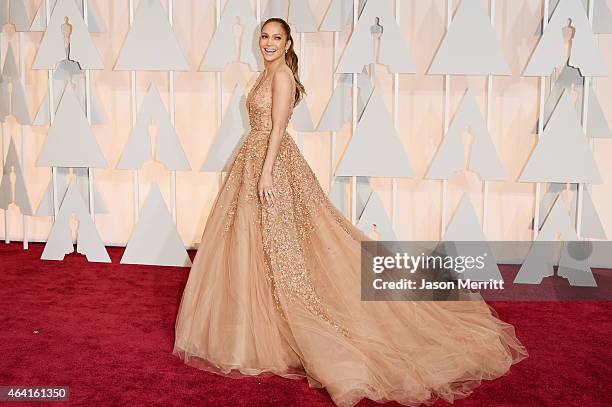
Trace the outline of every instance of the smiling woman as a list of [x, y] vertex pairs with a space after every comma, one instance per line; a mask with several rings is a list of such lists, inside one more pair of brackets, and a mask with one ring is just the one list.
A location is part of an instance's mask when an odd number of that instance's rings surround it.
[[284, 53], [284, 62], [292, 71], [296, 86], [295, 105], [297, 105], [305, 93], [305, 89], [301, 82], [299, 77], [298, 58], [294, 50], [294, 42], [291, 33], [290, 27], [283, 19], [277, 18], [270, 18], [262, 26], [259, 43], [263, 57], [265, 62], [281, 61]]
[[251, 129], [236, 155], [207, 222], [183, 295], [177, 318], [174, 353], [193, 366], [227, 376], [274, 374], [290, 378], [306, 377], [311, 386], [324, 387], [337, 405], [352, 406], [365, 397], [378, 401], [395, 400], [405, 404], [416, 405], [442, 398], [448, 401], [465, 396], [484, 379], [493, 379], [506, 373], [512, 364], [526, 357], [527, 352], [515, 336], [513, 327], [496, 318], [485, 302], [468, 301], [457, 304], [436, 302], [360, 301], [360, 258], [361, 242], [369, 239], [346, 219], [329, 200], [286, 128], [294, 108], [303, 95], [290, 29], [284, 20], [270, 19], [262, 25], [259, 43], [265, 67], [246, 99]]

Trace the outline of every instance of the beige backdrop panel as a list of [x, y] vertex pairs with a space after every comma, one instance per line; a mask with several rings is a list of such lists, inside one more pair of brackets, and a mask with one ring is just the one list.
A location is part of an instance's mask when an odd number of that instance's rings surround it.
[[[490, 183], [487, 235], [492, 240], [528, 240], [532, 237], [528, 227], [534, 209], [534, 184], [515, 183], [537, 140], [533, 132], [538, 115], [538, 78], [520, 78], [520, 74], [539, 38], [537, 31], [542, 12], [542, 0], [497, 0], [495, 27], [513, 73], [511, 77], [494, 77], [492, 98], [493, 108], [492, 137], [511, 181]], [[439, 237], [441, 182], [423, 179], [443, 135], [444, 90], [443, 77], [424, 75], [445, 32], [445, 0], [401, 0], [401, 31], [410, 48], [417, 66], [416, 75], [400, 75], [400, 104], [399, 135], [418, 178], [398, 180], [397, 213], [397, 235], [399, 239], [431, 240]], [[174, 23], [178, 38], [191, 66], [190, 72], [175, 73], [176, 117], [177, 132], [194, 171], [177, 173], [177, 227], [186, 246], [193, 247], [199, 243], [207, 217], [219, 187], [219, 174], [198, 172], [212, 144], [216, 129], [215, 73], [196, 72], [214, 31], [214, 0], [182, 0], [174, 2]], [[133, 172], [114, 169], [131, 132], [131, 110], [130, 73], [111, 71], [128, 30], [128, 1], [100, 1], [96, 5], [111, 32], [92, 35], [107, 68], [91, 73], [92, 88], [98, 97], [108, 121], [105, 125], [95, 126], [94, 133], [111, 168], [94, 171], [95, 182], [109, 210], [108, 214], [96, 214], [96, 225], [106, 245], [125, 245], [131, 233], [133, 222]], [[333, 35], [329, 33], [304, 33], [304, 81], [308, 94], [307, 99], [315, 124], [320, 118], [332, 91], [333, 53]], [[51, 178], [51, 169], [34, 166], [47, 131], [47, 127], [27, 127], [25, 131], [26, 175], [33, 207], [37, 207]], [[612, 140], [595, 140], [595, 156], [605, 183], [593, 187], [593, 198], [608, 236], [612, 234]], [[330, 183], [330, 133], [304, 134], [304, 153], [326, 190]], [[482, 215], [482, 186], [478, 180], [457, 176], [450, 180], [447, 213], [450, 218], [463, 192], [471, 192], [476, 212]], [[451, 113], [455, 110], [467, 86], [472, 87], [484, 116], [486, 100], [486, 77], [454, 77], [451, 81]], [[170, 174], [160, 164], [148, 163], [141, 172], [141, 205], [147, 196], [152, 181], [157, 181], [167, 204], [171, 203]], [[33, 115], [47, 92], [47, 72], [27, 69], [26, 92], [30, 110]], [[155, 82], [167, 107], [168, 101], [168, 74], [161, 72], [138, 72], [137, 77], [138, 107], [150, 82]], [[597, 92], [607, 119], [612, 124], [612, 78], [601, 78], [597, 81]], [[46, 241], [51, 227], [51, 218], [29, 218], [29, 240]], [[378, 69], [375, 82], [391, 112], [393, 77], [384, 69]], [[23, 49], [27, 68], [31, 67], [42, 33], [26, 33]], [[22, 240], [22, 221], [19, 211], [13, 208], [9, 211], [11, 240]], [[389, 214], [391, 209], [391, 180], [373, 180]], [[599, 42], [607, 65], [612, 68], [612, 36], [602, 35]], [[330, 0], [310, 0], [316, 19], [321, 22]], [[350, 136], [348, 124], [337, 136], [338, 161]], [[224, 75], [223, 103], [228, 103], [236, 76]], [[19, 153], [21, 149], [20, 127], [11, 119], [6, 128], [16, 139]], [[39, 2], [27, 2], [32, 16]], [[4, 236], [4, 217], [0, 216], [0, 235]], [[349, 31], [340, 34], [340, 43], [345, 44]], [[6, 50], [6, 38], [1, 46]], [[16, 37], [12, 45], [17, 49]]]

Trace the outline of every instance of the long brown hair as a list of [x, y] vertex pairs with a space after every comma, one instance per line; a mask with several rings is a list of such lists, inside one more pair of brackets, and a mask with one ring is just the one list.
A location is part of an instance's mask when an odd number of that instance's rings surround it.
[[291, 33], [291, 29], [288, 23], [284, 19], [274, 17], [266, 20], [261, 27], [263, 29], [268, 23], [273, 22], [279, 23], [282, 27], [287, 37], [288, 41], [290, 41], [290, 45], [285, 55], [285, 62], [292, 71], [296, 87], [294, 106], [298, 104], [302, 97], [306, 94], [305, 89], [299, 78], [299, 72], [298, 57], [294, 50], [294, 42]]

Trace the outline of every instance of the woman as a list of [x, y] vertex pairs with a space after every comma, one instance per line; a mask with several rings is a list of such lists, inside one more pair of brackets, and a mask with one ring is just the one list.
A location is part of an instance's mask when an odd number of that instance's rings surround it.
[[514, 335], [513, 327], [495, 318], [487, 304], [481, 301], [451, 302], [360, 302], [360, 241], [369, 239], [351, 224], [329, 201], [310, 168], [286, 130], [293, 109], [305, 92], [298, 76], [298, 64], [288, 23], [274, 17], [262, 25], [259, 46], [266, 65], [247, 98], [251, 130], [237, 154], [210, 215], [185, 288], [177, 318], [174, 353], [193, 366], [227, 376], [274, 374], [291, 378], [307, 378], [312, 387], [325, 387], [335, 403], [342, 406], [352, 406], [365, 397], [379, 401], [393, 400], [410, 405], [434, 402], [438, 397], [450, 401], [466, 395], [484, 379], [493, 379], [506, 373], [511, 365], [526, 356], [526, 351]]

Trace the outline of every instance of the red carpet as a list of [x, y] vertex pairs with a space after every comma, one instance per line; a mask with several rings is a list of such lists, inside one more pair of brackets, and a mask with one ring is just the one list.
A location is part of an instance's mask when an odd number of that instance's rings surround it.
[[[39, 260], [43, 244], [31, 244], [29, 251], [24, 252], [20, 242], [8, 245], [0, 244], [0, 294], [2, 333], [0, 344], [0, 385], [38, 386], [57, 385], [71, 386], [71, 405], [96, 406], [170, 406], [333, 406], [325, 391], [309, 388], [306, 382], [273, 377], [236, 379], [224, 378], [188, 367], [172, 355], [174, 319], [189, 269], [119, 265], [123, 249], [111, 248], [109, 252], [114, 264], [88, 263], [82, 255], [72, 254], [62, 262]], [[610, 302], [556, 302], [492, 303], [502, 319], [516, 326], [518, 336], [530, 352], [530, 357], [514, 367], [507, 376], [492, 382], [486, 382], [468, 398], [456, 402], [454, 406], [612, 406], [612, 320]], [[369, 401], [362, 401], [359, 406], [376, 405]], [[435, 406], [448, 406], [443, 401]]]

